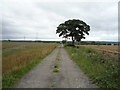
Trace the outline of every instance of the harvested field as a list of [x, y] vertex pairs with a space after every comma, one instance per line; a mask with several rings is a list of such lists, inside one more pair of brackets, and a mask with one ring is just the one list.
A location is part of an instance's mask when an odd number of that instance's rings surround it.
[[119, 46], [117, 45], [80, 45], [88, 48], [90, 48], [95, 49], [102, 52], [103, 54], [107, 54], [116, 55], [120, 54], [119, 50], [118, 49]]

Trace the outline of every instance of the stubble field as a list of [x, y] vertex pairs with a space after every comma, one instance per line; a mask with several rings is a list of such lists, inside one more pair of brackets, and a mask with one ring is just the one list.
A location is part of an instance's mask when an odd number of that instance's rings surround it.
[[119, 55], [120, 53], [119, 48], [118, 50], [119, 46], [117, 45], [79, 45], [81, 46], [85, 46], [83, 47], [94, 49], [103, 53], [104, 54], [115, 55]]

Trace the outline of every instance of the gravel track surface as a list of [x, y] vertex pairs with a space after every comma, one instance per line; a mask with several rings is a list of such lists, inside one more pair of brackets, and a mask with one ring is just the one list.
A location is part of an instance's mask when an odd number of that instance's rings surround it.
[[[64, 48], [65, 47], [60, 46], [58, 47], [48, 56], [40, 63], [25, 75], [24, 75], [21, 79], [15, 86], [14, 84], [14, 88], [99, 88], [94, 84], [92, 84], [90, 80], [84, 73], [76, 64], [75, 62], [71, 60]], [[57, 69], [53, 66], [56, 64], [58, 65], [57, 70], [58, 68], [58, 72], [53, 72], [54, 69]]]

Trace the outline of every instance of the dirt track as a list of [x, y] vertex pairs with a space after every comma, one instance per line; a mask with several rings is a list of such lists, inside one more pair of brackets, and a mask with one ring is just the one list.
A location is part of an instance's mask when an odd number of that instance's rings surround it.
[[[91, 83], [91, 81], [89, 79], [80, 69], [70, 58], [65, 50], [61, 45], [60, 47], [56, 48], [50, 55], [46, 57], [43, 61], [30, 71], [24, 76], [23, 77], [15, 86], [14, 84], [14, 88], [97, 88], [97, 86]], [[54, 65], [56, 61], [58, 65], [59, 72], [53, 72], [54, 68]]]

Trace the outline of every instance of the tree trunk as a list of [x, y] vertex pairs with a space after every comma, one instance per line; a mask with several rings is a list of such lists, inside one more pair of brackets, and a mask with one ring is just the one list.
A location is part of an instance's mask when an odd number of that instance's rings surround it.
[[72, 43], [74, 46], [74, 37], [72, 35]]
[[80, 45], [81, 41], [82, 40], [78, 41], [78, 45]]

